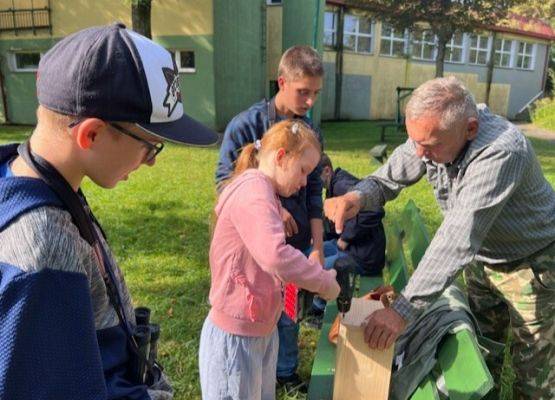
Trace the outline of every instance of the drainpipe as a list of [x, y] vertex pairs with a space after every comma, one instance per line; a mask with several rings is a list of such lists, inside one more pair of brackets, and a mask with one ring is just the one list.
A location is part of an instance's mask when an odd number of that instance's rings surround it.
[[485, 104], [489, 105], [489, 101], [490, 95], [493, 76], [494, 64], [495, 53], [495, 49], [496, 31], [493, 31], [491, 48], [489, 54], [489, 60], [487, 66], [486, 90], [485, 95]]
[[341, 6], [338, 11], [338, 23], [336, 31], [336, 51], [335, 74], [335, 90], [334, 113], [334, 119], [337, 120], [341, 119], [341, 99], [342, 87], [343, 65], [343, 36], [344, 18], [344, 14], [345, 8]]
[[545, 94], [545, 89], [549, 67], [549, 62], [551, 51], [551, 45], [547, 43], [546, 48], [546, 54], [545, 58], [543, 75], [541, 89]]
[[[313, 31], [312, 46], [314, 49], [318, 50], [318, 43], [319, 27], [320, 5], [320, 0], [315, 0], [316, 4], [314, 17], [313, 20]], [[308, 112], [307, 114], [308, 118], [312, 119], [313, 117], [313, 108], [311, 108]]]

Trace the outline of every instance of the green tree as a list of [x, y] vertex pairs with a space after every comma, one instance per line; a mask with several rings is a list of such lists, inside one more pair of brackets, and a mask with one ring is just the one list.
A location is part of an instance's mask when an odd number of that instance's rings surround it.
[[361, 8], [371, 15], [399, 29], [414, 29], [420, 23], [428, 24], [432, 32], [437, 36], [436, 77], [443, 76], [446, 44], [450, 42], [454, 32], [472, 32], [488, 26], [494, 26], [505, 18], [510, 8], [523, 3], [527, 0], [347, 0], [349, 5]]
[[555, 28], [555, 0], [529, 0], [521, 4], [517, 5], [513, 7], [510, 11], [516, 14], [531, 18], [541, 19], [549, 23], [554, 30]]

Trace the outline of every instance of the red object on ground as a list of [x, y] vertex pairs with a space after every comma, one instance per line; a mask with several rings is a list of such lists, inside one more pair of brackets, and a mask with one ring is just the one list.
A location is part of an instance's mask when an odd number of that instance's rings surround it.
[[285, 285], [284, 296], [284, 310], [287, 316], [295, 322], [297, 322], [298, 299], [298, 295], [299, 289], [295, 284], [289, 283]]

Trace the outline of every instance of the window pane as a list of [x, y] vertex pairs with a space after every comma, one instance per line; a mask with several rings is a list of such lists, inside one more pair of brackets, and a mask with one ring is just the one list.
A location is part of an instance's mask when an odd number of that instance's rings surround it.
[[180, 68], [185, 69], [194, 69], [195, 67], [195, 63], [194, 52], [192, 51], [180, 51]]
[[479, 53], [478, 51], [478, 56], [477, 63], [480, 64], [486, 64], [487, 62], [487, 52], [481, 51]]
[[434, 46], [428, 45], [424, 45], [424, 51], [423, 58], [429, 60], [433, 60]]
[[391, 53], [391, 48], [390, 50], [391, 42], [391, 41], [387, 39], [382, 39], [380, 45], [380, 54], [386, 55], [390, 55]]
[[362, 18], [359, 18], [359, 33], [362, 33], [371, 34], [372, 21], [368, 19], [364, 18], [360, 17]]
[[419, 43], [413, 43], [412, 46], [412, 56], [416, 58], [420, 58], [421, 56], [422, 45]]
[[343, 39], [343, 43], [344, 49], [348, 50], [355, 51], [355, 35], [345, 34]]
[[476, 48], [478, 44], [478, 37], [474, 35], [472, 36], [471, 37], [471, 47], [472, 47]]
[[358, 37], [358, 46], [357, 51], [360, 52], [365, 52], [370, 53], [372, 49], [371, 48], [371, 38], [369, 37]]
[[330, 32], [325, 32], [324, 35], [324, 40], [323, 38], [324, 45], [331, 46], [335, 46], [335, 34], [334, 34]]
[[391, 36], [392, 32], [392, 30], [391, 26], [386, 24], [382, 24], [382, 34], [381, 32], [382, 37], [385, 36]]
[[403, 42], [395, 41], [393, 44], [393, 55], [395, 55], [400, 56], [404, 54], [404, 44]]
[[458, 32], [454, 34], [452, 40], [453, 43], [458, 46], [462, 46], [463, 42], [463, 34], [459, 32]]
[[357, 18], [353, 16], [349, 15], [345, 15], [344, 24], [344, 32], [347, 33], [356, 33]]
[[524, 57], [523, 60], [522, 68], [526, 69], [530, 69], [531, 67], [531, 57]]
[[454, 48], [452, 51], [451, 60], [453, 62], [462, 62], [462, 49], [458, 48]]
[[15, 56], [17, 69], [37, 69], [40, 59], [40, 53], [16, 53]]
[[325, 12], [324, 25], [324, 29], [328, 30], [332, 30], [335, 29], [335, 14], [332, 12]]

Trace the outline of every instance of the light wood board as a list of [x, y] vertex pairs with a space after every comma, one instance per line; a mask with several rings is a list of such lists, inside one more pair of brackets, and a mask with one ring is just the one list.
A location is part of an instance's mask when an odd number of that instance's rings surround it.
[[383, 351], [370, 349], [368, 345], [364, 340], [364, 331], [361, 325], [367, 316], [376, 310], [383, 308], [382, 302], [378, 301], [353, 298], [351, 308], [341, 323], [337, 345], [333, 400], [347, 400], [370, 399], [375, 400], [388, 399], [394, 345]]

